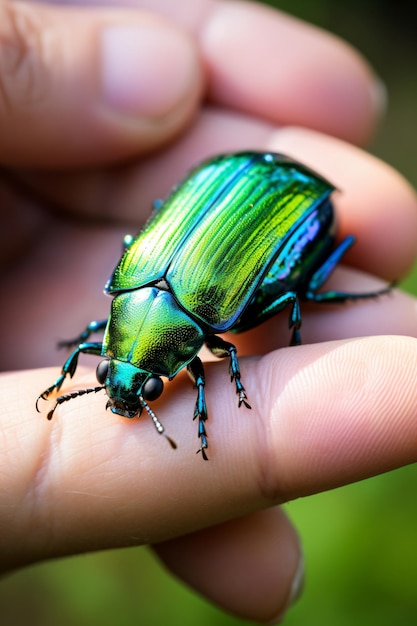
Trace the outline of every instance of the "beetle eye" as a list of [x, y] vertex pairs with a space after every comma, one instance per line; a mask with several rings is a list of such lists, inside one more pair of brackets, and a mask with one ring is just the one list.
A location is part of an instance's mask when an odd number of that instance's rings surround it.
[[157, 376], [153, 376], [146, 381], [144, 385], [142, 390], [142, 394], [145, 400], [150, 400], [148, 401], [156, 400], [162, 393], [164, 385], [162, 379]]
[[105, 382], [107, 377], [109, 366], [109, 360], [107, 359], [103, 359], [98, 365], [96, 371], [96, 375], [97, 379], [100, 384], [104, 385]]

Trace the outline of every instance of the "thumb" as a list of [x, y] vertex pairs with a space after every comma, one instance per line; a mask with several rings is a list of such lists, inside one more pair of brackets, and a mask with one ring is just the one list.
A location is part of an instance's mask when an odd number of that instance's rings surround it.
[[0, 0], [0, 152], [0, 164], [11, 166], [40, 167], [61, 167], [103, 164], [146, 152], [168, 141], [190, 120], [197, 106], [202, 90], [202, 76], [197, 50], [189, 36], [161, 17], [145, 12], [128, 10], [57, 7], [5, 0]]

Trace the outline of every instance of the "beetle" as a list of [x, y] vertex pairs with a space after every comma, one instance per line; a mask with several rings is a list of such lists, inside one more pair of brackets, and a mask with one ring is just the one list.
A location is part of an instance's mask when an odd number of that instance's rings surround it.
[[[219, 336], [227, 331], [237, 333], [253, 328], [285, 308], [289, 307], [289, 327], [292, 332], [291, 345], [300, 345], [301, 310], [300, 300], [332, 303], [373, 297], [390, 290], [356, 294], [339, 291], [319, 291], [355, 238], [349, 235], [336, 245], [335, 215], [330, 198], [335, 186], [300, 163], [280, 154], [248, 151], [220, 155], [205, 161], [190, 172], [165, 200], [156, 202], [153, 213], [136, 238], [125, 237], [125, 252], [104, 289], [113, 298], [108, 319], [91, 322], [77, 338], [60, 344], [74, 348], [54, 383], [39, 395], [36, 405], [60, 389], [67, 376], [74, 377], [80, 353], [103, 356], [96, 373], [99, 386], [61, 395], [47, 415], [51, 419], [57, 406], [79, 395], [105, 390], [108, 397], [106, 408], [118, 415], [133, 419], [146, 409], [159, 433], [164, 433], [164, 428], [148, 403], [160, 397], [164, 384], [161, 378], [172, 379], [185, 367], [198, 391], [193, 417], [198, 419], [199, 451], [207, 461], [206, 405], [204, 368], [198, 354], [204, 344], [217, 357], [230, 359], [230, 374], [238, 396], [238, 404], [251, 409], [241, 379], [236, 347]], [[102, 342], [87, 341], [91, 334], [104, 331]]]

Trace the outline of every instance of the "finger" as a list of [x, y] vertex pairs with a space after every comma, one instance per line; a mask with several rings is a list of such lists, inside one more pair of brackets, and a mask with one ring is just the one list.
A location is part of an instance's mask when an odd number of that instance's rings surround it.
[[209, 71], [209, 94], [215, 103], [265, 118], [279, 124], [305, 126], [361, 144], [369, 139], [385, 107], [386, 94], [384, 88], [365, 59], [349, 45], [333, 35], [281, 12], [254, 2], [236, 2], [201, 0], [190, 5], [189, 0], [181, 0], [173, 3], [168, 0], [136, 0], [136, 5], [161, 13], [190, 31], [199, 39], [203, 59]]
[[265, 493], [289, 499], [346, 484], [417, 461], [415, 441], [417, 432], [414, 410], [416, 398], [413, 383], [417, 366], [417, 343], [414, 338], [398, 336], [379, 336], [342, 342], [306, 346], [306, 354], [300, 355], [305, 367], [300, 367], [298, 356], [289, 350], [266, 357], [273, 391], [268, 420], [272, 440], [263, 442], [270, 450], [264, 469], [268, 482]]
[[165, 564], [174, 574], [216, 605], [242, 618], [272, 624], [280, 622], [286, 610], [299, 596], [303, 583], [303, 563], [298, 538], [292, 525], [282, 510], [275, 507], [173, 540], [155, 545], [154, 549]]
[[280, 12], [253, 3], [217, 2], [211, 17], [202, 32], [202, 47], [212, 76], [209, 93], [215, 102], [255, 114], [283, 125], [303, 125], [353, 142], [364, 143], [370, 137], [383, 107], [383, 90], [365, 61], [357, 52], [337, 38]]
[[261, 150], [271, 150], [284, 153], [304, 163], [333, 183], [339, 190], [332, 195], [339, 222], [339, 237], [352, 233], [358, 239], [346, 258], [348, 262], [388, 280], [399, 279], [409, 270], [414, 261], [417, 247], [417, 198], [415, 192], [404, 178], [387, 164], [349, 144], [315, 132], [299, 128], [274, 129], [270, 126], [244, 117], [232, 116], [210, 110], [199, 117], [198, 122], [184, 139], [173, 147], [146, 160], [115, 172], [101, 172], [59, 176], [25, 172], [22, 177], [25, 182], [59, 206], [64, 206], [67, 210], [90, 215], [96, 219], [107, 218], [130, 220], [140, 225], [148, 215], [154, 199], [166, 196], [172, 186], [182, 178], [188, 170], [205, 157], [218, 153], [247, 149], [249, 145]]
[[0, 0], [0, 38], [8, 44], [0, 48], [0, 126], [2, 139], [0, 147], [0, 163], [11, 166], [64, 167], [112, 162], [148, 151], [167, 142], [190, 121], [200, 98], [202, 87], [202, 75], [196, 47], [191, 38], [161, 17], [149, 13], [112, 9], [78, 9]]
[[[153, 406], [168, 433], [179, 445], [175, 451], [157, 434], [150, 419], [130, 420], [106, 414], [102, 394], [83, 396], [61, 405], [49, 423], [34, 411], [34, 400], [56, 375], [53, 370], [32, 371], [1, 377], [3, 403], [0, 508], [8, 535], [0, 538], [4, 567], [65, 554], [116, 546], [163, 541], [200, 530], [295, 497], [339, 486], [416, 461], [415, 381], [417, 370], [416, 339], [384, 336], [280, 350], [260, 359], [241, 360], [242, 379], [254, 409], [237, 408], [237, 399], [228, 383], [227, 363], [206, 365], [209, 447], [210, 461], [206, 463], [192, 453], [197, 447], [197, 425], [192, 422], [196, 390], [180, 375]], [[92, 386], [91, 376], [79, 374], [75, 383], [80, 388]], [[75, 388], [67, 382], [66, 391]]]

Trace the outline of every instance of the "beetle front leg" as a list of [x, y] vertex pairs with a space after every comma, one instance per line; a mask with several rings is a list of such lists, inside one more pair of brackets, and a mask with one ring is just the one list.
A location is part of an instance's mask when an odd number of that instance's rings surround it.
[[107, 323], [107, 318], [103, 320], [91, 321], [80, 335], [72, 339], [68, 340], [63, 340], [58, 342], [58, 348], [69, 348], [80, 345], [87, 341], [91, 334], [94, 333], [104, 331]]
[[297, 345], [301, 345], [301, 338], [300, 331], [302, 319], [301, 316], [301, 312], [298, 297], [295, 295], [290, 315], [289, 322], [289, 328], [293, 330], [290, 345], [293, 346]]
[[204, 460], [208, 460], [205, 450], [208, 448], [207, 435], [204, 424], [207, 419], [207, 410], [204, 391], [205, 383], [204, 369], [201, 361], [197, 356], [187, 365], [187, 370], [190, 377], [197, 389], [197, 397], [193, 419], [199, 418], [198, 435], [201, 441], [201, 446], [196, 452], [201, 452]]
[[239, 401], [238, 406], [240, 407], [243, 403], [247, 408], [251, 409], [251, 407], [247, 401], [247, 398], [244, 387], [241, 381], [241, 377], [236, 347], [231, 343], [224, 340], [216, 335], [213, 335], [205, 341], [207, 347], [215, 357], [221, 358], [230, 357], [230, 363], [229, 370], [231, 377], [231, 382], [235, 381], [236, 391], [239, 397]]
[[101, 341], [96, 343], [81, 343], [72, 353], [63, 365], [60, 376], [56, 379], [54, 383], [40, 394], [36, 402], [36, 408], [39, 413], [38, 404], [40, 399], [46, 400], [53, 391], [59, 391], [66, 377], [68, 376], [72, 378], [76, 370], [78, 363], [79, 354], [82, 353], [100, 355], [102, 350], [102, 345]]

